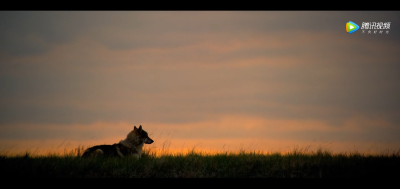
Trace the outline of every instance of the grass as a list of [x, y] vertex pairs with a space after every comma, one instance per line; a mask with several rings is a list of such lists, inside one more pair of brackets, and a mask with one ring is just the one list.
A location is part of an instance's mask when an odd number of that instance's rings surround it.
[[213, 154], [209, 154], [193, 149], [184, 154], [157, 154], [154, 150], [144, 149], [141, 159], [137, 160], [133, 158], [93, 158], [85, 159], [79, 158], [85, 148], [80, 147], [71, 151], [66, 151], [62, 154], [50, 153], [46, 155], [33, 156], [28, 153], [21, 155], [0, 154], [0, 168], [2, 177], [38, 177], [87, 178], [255, 178], [259, 177], [276, 178], [363, 178], [368, 177], [375, 178], [379, 177], [386, 178], [400, 178], [400, 155], [393, 153], [371, 155], [358, 153], [341, 153], [335, 154], [321, 149], [313, 152], [302, 149], [296, 149], [287, 153], [263, 153], [254, 151], [224, 152]]

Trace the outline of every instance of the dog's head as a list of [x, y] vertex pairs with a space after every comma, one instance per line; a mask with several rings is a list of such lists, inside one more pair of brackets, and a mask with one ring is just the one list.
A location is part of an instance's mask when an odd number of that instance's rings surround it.
[[138, 129], [135, 125], [134, 127], [134, 131], [145, 144], [152, 144], [154, 141], [149, 137], [147, 132], [143, 130], [141, 124]]

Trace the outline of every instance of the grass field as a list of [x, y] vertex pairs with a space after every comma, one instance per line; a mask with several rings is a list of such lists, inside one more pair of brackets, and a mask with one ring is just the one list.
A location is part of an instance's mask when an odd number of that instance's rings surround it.
[[242, 151], [235, 153], [228, 152], [213, 154], [209, 154], [192, 150], [184, 154], [166, 154], [158, 155], [153, 151], [145, 149], [141, 159], [137, 160], [130, 158], [99, 158], [83, 159], [79, 157], [83, 148], [78, 148], [72, 151], [61, 154], [52, 154], [36, 156], [32, 156], [28, 153], [24, 155], [10, 155], [4, 154], [0, 155], [0, 168], [2, 177], [42, 177], [83, 178], [255, 178], [259, 177], [264, 178], [362, 178], [366, 177], [377, 178], [400, 178], [400, 156], [396, 154], [381, 154], [371, 155], [356, 153], [346, 153], [336, 154], [321, 150], [312, 152], [296, 149], [286, 154], [276, 153], [270, 153], [266, 154], [258, 152]]

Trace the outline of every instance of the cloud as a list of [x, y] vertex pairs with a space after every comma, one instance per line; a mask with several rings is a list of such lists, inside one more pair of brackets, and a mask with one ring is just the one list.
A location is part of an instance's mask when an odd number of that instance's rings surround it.
[[[45, 55], [10, 58], [3, 66], [0, 77], [2, 122], [10, 122], [20, 120], [48, 123], [90, 123], [98, 121], [117, 121], [154, 120], [172, 122], [187, 122], [201, 120], [213, 115], [234, 114], [238, 113], [279, 118], [293, 118], [304, 119], [317, 118], [339, 125], [358, 111], [366, 115], [384, 116], [394, 122], [399, 123], [396, 115], [399, 91], [397, 54], [394, 49], [398, 49], [398, 44], [381, 42], [373, 43], [330, 32], [321, 33], [309, 32], [285, 32], [251, 37], [247, 40], [235, 39], [233, 35], [228, 43], [218, 42], [218, 35], [212, 34], [214, 40], [196, 43], [178, 48], [155, 48], [136, 50], [111, 50], [92, 39], [80, 38], [67, 44], [58, 45]], [[330, 110], [326, 113], [320, 112], [323, 108]], [[278, 52], [288, 50], [287, 55]], [[354, 48], [353, 52], [343, 47]], [[260, 51], [256, 55], [250, 51]], [[377, 49], [376, 45], [386, 47]], [[284, 36], [293, 36], [287, 40]], [[289, 49], [297, 49], [297, 53]]]
[[[313, 31], [318, 32], [335, 31], [342, 31], [344, 23], [350, 19], [357, 23], [365, 21], [380, 21], [396, 23], [399, 12], [377, 11], [335, 12], [316, 12], [298, 11], [294, 12], [254, 11], [136, 11], [36, 11], [3, 11], [0, 16], [1, 36], [0, 50], [5, 51], [11, 54], [21, 56], [39, 54], [47, 52], [56, 45], [64, 44], [79, 37], [90, 38], [100, 42], [108, 48], [113, 50], [152, 48], [172, 48], [190, 44], [199, 40], [206, 41], [211, 34], [220, 34], [220, 41], [230, 41], [224, 35], [234, 35], [238, 37], [272, 33], [278, 33], [284, 31]], [[396, 37], [397, 30], [392, 30], [392, 37]]]

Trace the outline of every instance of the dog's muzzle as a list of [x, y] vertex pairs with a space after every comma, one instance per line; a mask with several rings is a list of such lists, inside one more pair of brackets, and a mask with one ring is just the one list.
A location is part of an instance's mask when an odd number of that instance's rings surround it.
[[148, 138], [147, 137], [144, 141], [144, 143], [148, 144], [152, 144], [154, 141], [152, 139]]

